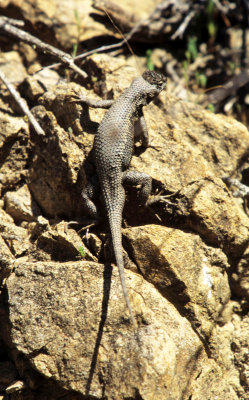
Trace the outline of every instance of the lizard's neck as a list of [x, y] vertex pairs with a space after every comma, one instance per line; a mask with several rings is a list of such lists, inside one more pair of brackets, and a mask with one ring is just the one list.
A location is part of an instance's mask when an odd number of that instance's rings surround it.
[[146, 92], [145, 88], [146, 84], [143, 78], [141, 77], [135, 79], [129, 88], [125, 90], [121, 97], [124, 99], [135, 108], [138, 109], [148, 104], [149, 101], [147, 99]]

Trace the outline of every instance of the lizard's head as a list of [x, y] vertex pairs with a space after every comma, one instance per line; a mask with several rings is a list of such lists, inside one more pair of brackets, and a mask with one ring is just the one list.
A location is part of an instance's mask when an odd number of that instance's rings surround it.
[[152, 100], [154, 98], [165, 88], [167, 80], [167, 78], [163, 75], [154, 71], [146, 71], [142, 74], [142, 78], [149, 84], [147, 90], [147, 102]]
[[154, 86], [156, 89], [160, 91], [164, 89], [166, 85], [167, 79], [164, 75], [161, 74], [154, 71], [150, 71], [146, 70], [142, 75], [143, 79], [147, 81], [150, 85]]

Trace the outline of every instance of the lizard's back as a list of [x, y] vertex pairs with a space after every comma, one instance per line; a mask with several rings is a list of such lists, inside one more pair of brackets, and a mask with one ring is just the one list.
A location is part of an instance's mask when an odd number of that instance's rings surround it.
[[113, 169], [123, 170], [127, 169], [130, 163], [131, 157], [132, 157], [134, 137], [133, 130], [133, 117], [131, 114], [131, 105], [127, 98], [123, 95], [121, 95], [106, 114], [101, 122], [97, 133], [95, 137], [94, 146], [96, 166], [98, 171], [98, 175], [103, 176], [107, 174], [112, 174]]
[[130, 87], [118, 98], [105, 115], [100, 125], [94, 141], [95, 161], [99, 180], [102, 192], [105, 208], [108, 218], [112, 237], [113, 245], [116, 261], [118, 267], [124, 295], [134, 327], [136, 327], [135, 321], [129, 301], [124, 275], [124, 265], [122, 253], [122, 237], [121, 233], [122, 215], [125, 199], [125, 192], [123, 186], [123, 181], [126, 171], [129, 167], [133, 151], [134, 141], [134, 124], [136, 120], [142, 116], [142, 107], [150, 102], [165, 87], [166, 78], [148, 70], [140, 77], [134, 80]]

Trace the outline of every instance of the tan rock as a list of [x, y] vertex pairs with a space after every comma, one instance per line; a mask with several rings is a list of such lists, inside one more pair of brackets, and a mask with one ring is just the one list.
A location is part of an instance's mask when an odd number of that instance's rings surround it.
[[240, 317], [239, 315], [234, 314], [233, 318], [234, 330], [235, 330], [232, 343], [232, 349], [234, 353], [235, 361], [239, 371], [242, 387], [244, 387], [245, 393], [240, 399], [246, 400], [249, 392], [249, 367], [248, 358], [249, 338], [248, 334], [249, 324], [249, 319], [248, 314]]
[[[11, 216], [1, 209], [5, 206], [1, 200], [0, 277], [5, 291], [0, 304], [1, 349], [7, 349], [31, 393], [18, 387], [19, 392], [9, 394], [11, 400], [33, 400], [36, 395], [53, 400], [64, 397], [69, 400], [84, 397], [115, 399], [128, 398], [182, 400], [248, 399], [248, 256], [248, 217], [242, 209], [243, 201], [237, 204], [221, 179], [239, 171], [248, 151], [249, 133], [243, 125], [232, 119], [205, 111], [197, 105], [181, 101], [166, 91], [144, 111], [153, 146], [143, 151], [136, 146], [132, 167], [153, 177], [153, 192], [172, 195], [148, 212], [135, 204], [135, 190], [129, 193], [125, 213], [125, 223], [134, 227], [124, 229], [125, 259], [132, 272], [126, 271], [126, 279], [133, 309], [139, 326], [140, 342], [136, 341], [129, 321], [116, 267], [111, 276], [109, 268], [89, 261], [71, 262], [83, 256], [78, 250], [84, 242], [86, 260], [102, 259], [106, 235], [99, 236], [102, 226], [83, 239], [73, 230], [57, 220], [85, 216], [80, 206], [80, 191], [94, 172], [90, 151], [97, 125], [106, 111], [88, 109], [81, 104], [71, 103], [71, 96], [83, 93], [90, 97], [116, 98], [130, 83], [138, 72], [131, 63], [108, 56], [93, 55], [85, 65], [91, 78], [83, 89], [79, 84], [56, 82], [58, 74], [47, 72], [27, 79], [21, 89], [31, 104], [39, 103], [32, 111], [46, 131], [46, 138], [37, 137], [22, 117], [16, 117], [17, 110], [4, 88], [0, 101], [1, 163], [0, 183], [2, 192], [14, 195], [26, 180], [43, 214], [37, 221], [16, 226]], [[12, 6], [21, 6], [23, 15], [36, 27], [41, 23], [51, 28], [62, 45], [70, 47], [79, 38], [91, 38], [89, 18], [80, 19], [84, 31], [79, 34], [77, 24], [70, 27], [63, 18], [75, 18], [72, 8], [62, 2], [39, 2], [39, 11], [34, 1], [14, 1], [4, 2]], [[26, 58], [30, 71], [36, 71], [39, 65], [35, 53]], [[81, 3], [78, 11], [80, 18], [89, 12], [90, 3]], [[242, 300], [231, 302], [228, 276], [232, 272], [232, 292]], [[22, 62], [15, 54], [7, 54], [11, 65]], [[64, 262], [37, 262], [47, 258]], [[26, 69], [21, 66], [21, 81], [26, 75]], [[136, 264], [144, 277], [135, 274]], [[21, 190], [20, 204], [26, 197]], [[26, 214], [21, 206], [21, 219]], [[101, 34], [107, 30], [101, 26]]]
[[[12, 218], [4, 211], [0, 208], [0, 227], [1, 235], [8, 247], [11, 253], [16, 257], [23, 255], [31, 246], [28, 233], [26, 229], [15, 225]], [[4, 249], [6, 247], [3, 245]], [[6, 250], [3, 251], [7, 253]]]
[[93, 10], [91, 4], [88, 0], [72, 0], [69, 8], [68, 2], [64, 0], [63, 1], [55, 0], [51, 1], [45, 0], [40, 1], [38, 6], [36, 0], [10, 0], [5, 2], [2, 6], [11, 6], [18, 7], [21, 11], [24, 18], [29, 21], [34, 26], [43, 26], [43, 31], [39, 34], [48, 35], [47, 41], [54, 45], [57, 43], [50, 42], [54, 34], [56, 40], [60, 45], [67, 49], [72, 50], [73, 44], [82, 41], [89, 39], [96, 35], [107, 34], [108, 32], [101, 23], [96, 22], [91, 18], [90, 14]]
[[172, 301], [178, 308], [183, 313], [187, 315], [193, 326], [201, 336], [208, 337], [224, 306], [228, 301], [230, 297], [230, 293], [227, 275], [225, 271], [228, 267], [227, 260], [221, 250], [209, 247], [202, 242], [198, 235], [191, 233], [187, 233], [180, 230], [154, 225], [149, 225], [142, 227], [137, 227], [125, 229], [123, 233], [129, 248], [138, 267], [145, 279], [152, 283], [164, 296]]
[[50, 90], [54, 89], [55, 86], [57, 86], [59, 81], [60, 81], [60, 77], [56, 71], [43, 69], [36, 73], [35, 75], [31, 74], [33, 76], [28, 76], [24, 81], [21, 87], [22, 90], [29, 99], [33, 101], [36, 100], [39, 96], [43, 95], [46, 90]]
[[29, 128], [23, 117], [14, 116], [10, 106], [11, 102], [9, 96], [5, 91], [6, 95], [0, 101], [0, 148], [2, 156], [1, 160], [0, 181], [0, 193], [4, 192], [7, 190], [12, 190], [17, 187], [20, 182], [26, 174], [27, 159], [30, 145], [28, 142]]
[[[149, 0], [142, 3], [135, 3], [128, 0], [123, 0], [118, 5], [120, 9], [118, 17], [122, 26], [121, 33], [111, 25], [111, 29], [106, 26], [106, 20], [110, 22], [104, 13], [104, 20], [99, 18], [99, 13], [96, 9], [92, 7], [92, 2], [85, 0], [71, 0], [69, 8], [67, 0], [55, 0], [51, 1], [45, 0], [39, 1], [38, 7], [36, 0], [4, 0], [1, 4], [2, 7], [13, 6], [20, 10], [25, 19], [38, 28], [42, 24], [44, 31], [39, 33], [44, 35], [49, 42], [53, 39], [54, 43], [72, 51], [73, 45], [92, 39], [99, 36], [110, 35], [123, 39], [122, 34], [131, 29], [137, 21], [148, 18], [151, 13], [160, 2], [157, 0]], [[149, 24], [139, 37], [144, 41], [154, 40], [162, 33], [164, 35], [172, 31], [172, 27], [167, 23], [167, 27], [156, 17], [153, 24]], [[108, 8], [114, 2], [108, 2], [104, 7]], [[122, 19], [125, 21], [122, 25]]]
[[196, 378], [192, 388], [191, 393], [192, 396], [191, 399], [196, 400], [205, 399], [209, 400], [223, 399], [232, 400], [236, 400], [241, 399], [236, 392], [230, 383], [227, 379], [226, 371], [222, 370], [218, 366], [214, 361], [210, 360], [210, 362], [203, 366], [203, 368], [199, 376]]
[[12, 254], [4, 239], [0, 235], [0, 285], [2, 285], [3, 280], [9, 275], [13, 267], [14, 261], [15, 259]]
[[199, 233], [203, 238], [220, 247], [228, 254], [235, 256], [241, 255], [248, 244], [248, 219], [240, 208], [231, 196], [224, 184], [219, 180], [206, 178], [190, 184], [179, 192], [183, 197], [182, 205], [180, 205], [180, 213], [188, 215], [188, 223], [191, 228]]
[[37, 218], [41, 211], [33, 199], [27, 185], [24, 185], [18, 190], [14, 192], [7, 192], [4, 197], [6, 205], [6, 212], [19, 222], [23, 220], [28, 221], [33, 221]]
[[[7, 81], [15, 86], [16, 85], [23, 81], [23, 80], [26, 76], [27, 75], [25, 67], [23, 65], [22, 60], [19, 53], [16, 51], [11, 51], [9, 52], [2, 52], [0, 53], [0, 57], [1, 69], [4, 74], [6, 77]], [[1, 80], [0, 86], [4, 85]], [[18, 71], [18, 76], [16, 73], [17, 69]]]
[[43, 106], [38, 106], [33, 112], [41, 124], [44, 125], [44, 129], [49, 129], [50, 134], [42, 141], [38, 140], [36, 143], [36, 150], [32, 160], [29, 172], [29, 187], [37, 203], [44, 211], [50, 217], [58, 215], [66, 215], [71, 219], [75, 212], [76, 205], [78, 204], [79, 193], [75, 194], [76, 188], [73, 187], [77, 180], [79, 171], [84, 159], [84, 155], [82, 151], [71, 138], [71, 134], [65, 131], [57, 125], [57, 121], [51, 112], [46, 112]]
[[38, 237], [37, 242], [37, 248], [40, 248], [44, 251], [49, 254], [52, 260], [60, 261], [64, 261], [75, 260], [80, 259], [93, 261], [97, 261], [97, 258], [93, 256], [86, 246], [84, 244], [81, 238], [75, 230], [68, 228], [66, 223], [62, 222], [61, 223], [51, 227], [52, 228], [47, 229]]
[[62, 264], [50, 263], [24, 263], [16, 266], [15, 272], [7, 281], [10, 309], [11, 336], [16, 349], [28, 358], [37, 371], [47, 378], [51, 378], [67, 389], [102, 398], [103, 388], [107, 397], [111, 399], [121, 399], [125, 396], [134, 396], [137, 390], [143, 399], [180, 398], [186, 383], [180, 378], [198, 374], [199, 363], [205, 356], [201, 342], [192, 330], [188, 321], [179, 315], [175, 308], [166, 300], [149, 284], [136, 274], [127, 273], [127, 284], [130, 289], [131, 299], [139, 324], [139, 341], [135, 338], [132, 326], [128, 321], [128, 314], [120, 287], [118, 271], [114, 268], [112, 274], [112, 284], [110, 290], [110, 273], [97, 264], [84, 262]]

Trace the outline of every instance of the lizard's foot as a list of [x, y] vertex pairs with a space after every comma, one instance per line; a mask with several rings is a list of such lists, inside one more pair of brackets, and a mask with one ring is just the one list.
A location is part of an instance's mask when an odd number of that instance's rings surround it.
[[71, 225], [78, 225], [83, 226], [76, 232], [80, 233], [86, 230], [90, 230], [88, 229], [99, 224], [100, 221], [98, 220], [88, 219], [84, 219], [84, 221], [71, 221], [67, 222], [67, 227]]
[[82, 95], [78, 95], [74, 94], [76, 95], [71, 95], [70, 97], [70, 101], [71, 103], [75, 102], [80, 103], [86, 103], [87, 101], [87, 96], [83, 94]]
[[149, 142], [146, 146], [146, 148], [152, 148], [157, 151], [160, 151], [163, 147], [159, 145], [154, 145], [153, 142]]
[[150, 196], [146, 203], [146, 206], [150, 206], [156, 203], [163, 202], [161, 203], [166, 203], [166, 204], [174, 206], [176, 204], [169, 200], [169, 197], [172, 197], [175, 193], [172, 194], [168, 195], [160, 195]]
[[97, 222], [93, 222], [88, 225], [82, 227], [78, 232], [78, 233], [82, 233], [83, 231], [87, 231], [88, 234], [90, 228], [97, 225]]

